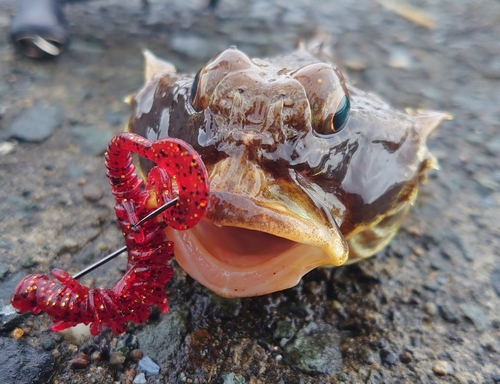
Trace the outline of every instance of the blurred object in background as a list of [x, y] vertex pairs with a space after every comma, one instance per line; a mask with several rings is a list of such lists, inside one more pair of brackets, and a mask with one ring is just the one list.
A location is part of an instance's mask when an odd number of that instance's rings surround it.
[[69, 43], [69, 33], [67, 24], [62, 9], [63, 3], [58, 0], [19, 0], [19, 11], [12, 21], [10, 34], [15, 47], [24, 55], [33, 58], [49, 58], [59, 56], [67, 47]]
[[[53, 58], [58, 56], [68, 47], [70, 39], [68, 27], [62, 7], [66, 2], [86, 1], [88, 0], [20, 0], [18, 12], [12, 21], [10, 33], [12, 41], [19, 52], [24, 55], [33, 58]], [[219, 0], [208, 0], [208, 9], [215, 9]], [[145, 11], [148, 9], [148, 0], [140, 0]]]

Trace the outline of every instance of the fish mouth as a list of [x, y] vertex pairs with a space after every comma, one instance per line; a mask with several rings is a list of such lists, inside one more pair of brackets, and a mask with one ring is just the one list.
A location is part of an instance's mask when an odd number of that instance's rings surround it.
[[348, 247], [337, 226], [327, 222], [319, 213], [308, 211], [307, 216], [293, 208], [274, 203], [262, 203], [248, 197], [230, 193], [212, 192], [209, 208], [203, 220], [194, 227], [184, 231], [177, 231], [170, 228], [166, 229], [167, 237], [175, 243], [175, 253], [177, 262], [190, 276], [217, 294], [228, 298], [258, 296], [282, 290], [296, 285], [304, 274], [315, 268], [325, 265], [342, 265], [348, 258]]

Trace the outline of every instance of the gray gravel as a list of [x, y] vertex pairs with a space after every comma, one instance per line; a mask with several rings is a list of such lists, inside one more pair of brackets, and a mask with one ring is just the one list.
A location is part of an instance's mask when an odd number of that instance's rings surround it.
[[[391, 9], [388, 1], [352, 1], [222, 0], [219, 9], [211, 14], [200, 0], [150, 0], [150, 14], [143, 14], [138, 0], [99, 0], [68, 4], [66, 8], [74, 43], [71, 49], [54, 62], [35, 62], [16, 55], [6, 37], [15, 5], [14, 0], [0, 0], [0, 143], [4, 143], [0, 158], [0, 263], [6, 274], [0, 281], [1, 301], [5, 304], [16, 282], [26, 273], [48, 273], [53, 266], [76, 271], [122, 245], [101, 155], [111, 134], [117, 133], [130, 113], [122, 98], [138, 89], [143, 82], [141, 49], [146, 47], [173, 62], [182, 71], [195, 71], [218, 50], [235, 44], [252, 56], [267, 56], [292, 50], [298, 37], [308, 39], [319, 26], [331, 33], [337, 65], [362, 89], [375, 92], [401, 110], [407, 107], [443, 110], [454, 115], [454, 120], [441, 125], [428, 144], [440, 162], [440, 170], [431, 173], [407, 222], [388, 248], [375, 257], [354, 266], [310, 272], [297, 287], [268, 296], [234, 301], [218, 299], [175, 267], [175, 276], [166, 291], [172, 306], [168, 314], [155, 314], [149, 322], [127, 330], [138, 337], [138, 348], [160, 366], [160, 374], [147, 377], [148, 382], [252, 383], [267, 382], [335, 383], [339, 382], [372, 383], [416, 382], [429, 383], [500, 383], [499, 351], [500, 327], [500, 155], [499, 1], [410, 1], [433, 17], [435, 29], [424, 28]], [[28, 347], [40, 356], [55, 356], [50, 383], [101, 383], [142, 381], [135, 371], [138, 366], [126, 347], [119, 350], [126, 359], [115, 367], [108, 361], [119, 339], [108, 332], [80, 347], [62, 339], [45, 352], [50, 325], [46, 316], [0, 316], [2, 341], [15, 348]], [[123, 273], [123, 256], [83, 282], [108, 287]], [[15, 340], [9, 335], [18, 326], [25, 332], [22, 340]], [[0, 376], [20, 363], [0, 363]], [[73, 370], [70, 362], [80, 358], [86, 369]], [[51, 105], [53, 114], [39, 109]]]

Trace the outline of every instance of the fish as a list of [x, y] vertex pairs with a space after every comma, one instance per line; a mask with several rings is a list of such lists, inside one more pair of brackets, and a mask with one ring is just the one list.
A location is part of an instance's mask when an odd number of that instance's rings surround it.
[[[302, 43], [295, 51], [268, 59], [251, 58], [233, 46], [217, 54], [195, 74], [178, 73], [174, 65], [145, 50], [145, 84], [127, 99], [132, 113], [125, 129], [151, 140], [173, 137], [186, 141], [199, 153], [207, 169], [210, 181], [209, 205], [203, 219], [194, 227], [184, 231], [165, 228], [166, 237], [176, 243], [175, 260], [191, 277], [218, 295], [230, 298], [258, 296], [294, 287], [307, 272], [319, 267], [335, 267], [355, 262], [372, 256], [386, 247], [401, 226], [417, 196], [419, 184], [425, 181], [427, 172], [438, 165], [426, 145], [428, 137], [442, 121], [449, 118], [448, 114], [436, 111], [401, 112], [394, 109], [374, 94], [362, 91], [349, 83], [338, 68], [322, 55]], [[144, 176], [151, 168], [151, 162], [141, 157], [138, 167]]]

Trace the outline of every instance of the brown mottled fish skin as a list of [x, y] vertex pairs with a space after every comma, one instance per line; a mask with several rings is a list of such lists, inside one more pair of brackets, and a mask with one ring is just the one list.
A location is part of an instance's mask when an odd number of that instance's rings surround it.
[[[202, 156], [210, 175], [211, 199], [206, 221], [215, 224], [214, 231], [221, 227], [242, 228], [262, 232], [303, 244], [312, 249], [310, 259], [302, 250], [296, 259], [282, 262], [269, 272], [270, 256], [259, 256], [258, 245], [251, 245], [252, 250], [235, 257], [215, 255], [216, 262], [189, 266], [183, 255], [179, 262], [194, 278], [221, 295], [230, 297], [259, 295], [292, 286], [309, 270], [322, 265], [340, 265], [373, 255], [387, 245], [398, 229], [416, 197], [419, 183], [427, 170], [437, 164], [425, 145], [428, 136], [447, 115], [439, 112], [422, 112], [412, 116], [395, 110], [379, 99], [348, 84], [333, 64], [323, 62], [302, 48], [290, 54], [268, 60], [252, 59], [232, 47], [218, 55], [195, 76], [176, 73], [172, 65], [147, 53], [146, 84], [130, 101], [133, 112], [127, 129], [153, 140], [168, 136], [180, 138], [191, 144]], [[351, 102], [349, 114], [335, 119], [347, 101]], [[179, 242], [193, 240], [168, 232], [169, 237], [176, 236], [176, 246], [183, 247]], [[253, 242], [245, 231], [240, 241]], [[149, 165], [141, 160], [142, 171], [147, 172]], [[276, 244], [277, 256], [281, 251], [281, 244]], [[185, 251], [196, 253], [190, 244]], [[271, 244], [262, 239], [263, 249]], [[223, 277], [212, 278], [211, 273]]]

